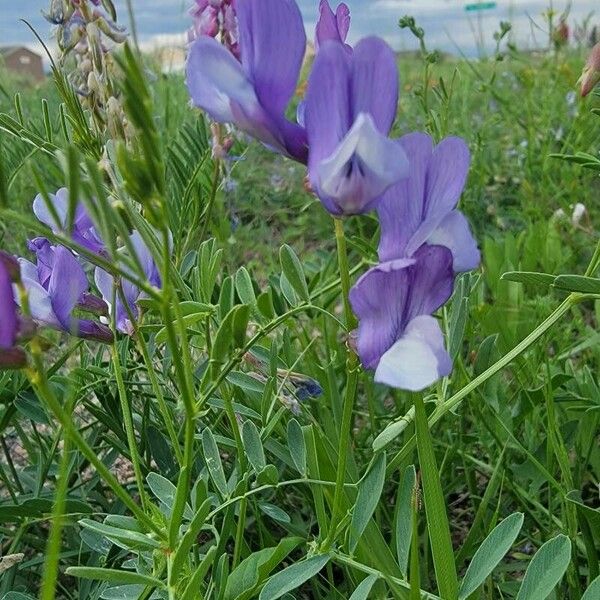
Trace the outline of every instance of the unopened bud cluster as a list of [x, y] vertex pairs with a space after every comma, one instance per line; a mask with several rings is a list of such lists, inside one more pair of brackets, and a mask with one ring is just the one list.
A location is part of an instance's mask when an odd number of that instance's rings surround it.
[[82, 100], [82, 104], [91, 110], [96, 125], [107, 128], [112, 138], [128, 139], [128, 127], [114, 82], [115, 74], [115, 67], [111, 52], [115, 46], [124, 43], [128, 37], [125, 29], [116, 23], [116, 16], [110, 3], [110, 15], [101, 5], [100, 0], [51, 0], [49, 10], [45, 15], [46, 19], [57, 26], [55, 33], [60, 53], [60, 62], [64, 65], [70, 60], [74, 60], [74, 67], [69, 74], [69, 78]]
[[194, 22], [192, 27], [188, 32], [188, 38], [190, 42], [201, 36], [219, 37], [222, 43], [231, 51], [233, 55], [239, 58], [239, 40], [236, 13], [233, 0], [195, 0], [194, 5], [190, 8], [189, 13]]

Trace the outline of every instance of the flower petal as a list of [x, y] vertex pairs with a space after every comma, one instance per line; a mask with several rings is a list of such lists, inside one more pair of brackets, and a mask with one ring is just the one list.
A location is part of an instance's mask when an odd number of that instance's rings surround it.
[[265, 109], [259, 100], [254, 82], [250, 80], [240, 64], [226, 48], [214, 39], [209, 37], [201, 37], [192, 44], [189, 53], [186, 68], [186, 83], [194, 105], [204, 110], [216, 121], [236, 123], [237, 127], [259, 140], [273, 150], [284, 154], [301, 162], [306, 162], [306, 135], [302, 128], [286, 120], [283, 110], [275, 113]]
[[409, 291], [409, 268], [416, 262], [412, 259], [401, 259], [378, 265], [363, 275], [351, 289], [349, 298], [354, 312], [359, 320], [357, 350], [364, 368], [375, 369], [383, 353], [389, 349], [402, 333], [402, 320]]
[[21, 274], [21, 278], [23, 285], [27, 291], [31, 316], [34, 320], [48, 325], [54, 327], [61, 327], [54, 313], [50, 297], [46, 289], [39, 283], [38, 276], [38, 267], [26, 259], [20, 258], [19, 262]]
[[439, 225], [446, 215], [455, 208], [465, 185], [470, 163], [470, 154], [467, 144], [459, 137], [448, 137], [441, 141], [435, 148], [429, 162], [424, 200], [423, 222], [406, 247], [409, 255], [424, 243], [431, 234]]
[[[319, 7], [319, 18], [316, 26], [315, 37], [315, 48], [317, 51], [322, 44], [327, 41], [333, 41], [342, 44], [345, 42], [350, 24], [350, 12], [348, 6], [344, 3], [338, 4], [335, 15], [329, 4], [328, 0], [321, 0]], [[352, 51], [351, 47], [347, 46], [347, 51]]]
[[306, 48], [306, 36], [300, 10], [294, 0], [245, 0], [236, 4], [240, 38], [241, 61], [248, 80], [252, 82], [262, 106], [271, 114], [283, 114], [296, 88]]
[[336, 10], [336, 17], [337, 25], [339, 33], [341, 40], [345, 42], [349, 31], [351, 19], [350, 14], [350, 9], [346, 4], [342, 2], [338, 6]]
[[375, 381], [389, 385], [393, 387], [413, 391], [420, 391], [431, 385], [441, 377], [448, 375], [452, 368], [451, 360], [444, 347], [443, 334], [436, 319], [426, 314], [415, 318], [409, 322], [402, 337], [382, 356], [375, 373]]
[[236, 121], [232, 108], [232, 101], [239, 105], [246, 114], [251, 115], [261, 110], [254, 88], [240, 64], [235, 58], [224, 46], [214, 39], [209, 37], [200, 37], [191, 45], [186, 66], [186, 83], [194, 105], [204, 110], [215, 120], [219, 122], [232, 122]]
[[436, 230], [431, 234], [427, 241], [428, 244], [438, 245], [447, 247], [452, 252], [453, 260], [453, 269], [456, 273], [469, 271], [478, 267], [481, 258], [477, 243], [471, 232], [469, 223], [463, 214], [459, 210], [454, 210], [447, 215]]
[[317, 166], [316, 175], [317, 189], [322, 197], [329, 198], [341, 214], [359, 214], [371, 210], [373, 202], [377, 200], [386, 189], [408, 173], [408, 160], [401, 147], [379, 132], [369, 114], [361, 113], [348, 133], [332, 154]]
[[351, 106], [353, 118], [356, 119], [360, 113], [367, 113], [371, 115], [378, 130], [385, 135], [389, 133], [397, 112], [399, 89], [399, 78], [395, 55], [392, 49], [382, 39], [375, 37], [368, 37], [360, 41], [354, 49], [352, 60]]
[[73, 331], [73, 319], [72, 314], [73, 310], [89, 286], [84, 270], [75, 257], [68, 249], [62, 246], [57, 246], [54, 251], [55, 255], [52, 273], [48, 285], [48, 291], [54, 312], [59, 322], [66, 331], [76, 334], [77, 330]]
[[77, 336], [83, 338], [109, 344], [113, 342], [114, 337], [110, 328], [98, 322], [90, 320], [78, 320], [76, 324], [77, 328], [76, 332]]
[[410, 277], [409, 286], [410, 290], [403, 317], [403, 324], [410, 322], [414, 317], [426, 314], [431, 314], [437, 310], [449, 299], [452, 294], [454, 282], [454, 273], [452, 268], [453, 258], [450, 250], [442, 246], [426, 246], [420, 248], [414, 255], [415, 265], [410, 270]]
[[404, 256], [408, 242], [421, 225], [423, 219], [426, 181], [429, 162], [433, 151], [433, 141], [429, 135], [417, 132], [403, 136], [395, 142], [405, 153], [409, 162], [409, 176], [399, 181], [388, 189], [383, 195], [377, 205], [377, 209], [381, 231], [378, 253], [381, 261], [387, 261]]
[[9, 273], [3, 262], [0, 260], [0, 349], [7, 349], [12, 347], [15, 343], [18, 326], [18, 322], [16, 310], [16, 306], [11, 278]]
[[35, 253], [37, 266], [37, 278], [40, 285], [47, 289], [52, 272], [55, 258], [54, 247], [52, 247], [49, 240], [43, 237], [38, 237], [28, 241], [27, 245], [29, 250]]
[[339, 44], [328, 42], [323, 45], [316, 57], [308, 81], [308, 85], [305, 99], [304, 116], [309, 147], [309, 175], [314, 186], [315, 169], [321, 162], [332, 154], [346, 135], [352, 124], [348, 90], [350, 83], [350, 59]]
[[134, 231], [130, 237], [131, 242], [136, 255], [148, 282], [155, 287], [160, 288], [161, 286], [161, 280], [160, 275], [152, 254], [138, 231]]
[[69, 198], [68, 189], [63, 187], [57, 190], [56, 194], [50, 194], [49, 198], [54, 208], [59, 221], [57, 222], [52, 213], [48, 208], [47, 204], [42, 195], [38, 194], [35, 198], [33, 204], [33, 211], [38, 220], [48, 226], [55, 232], [62, 231], [66, 225], [68, 210]]

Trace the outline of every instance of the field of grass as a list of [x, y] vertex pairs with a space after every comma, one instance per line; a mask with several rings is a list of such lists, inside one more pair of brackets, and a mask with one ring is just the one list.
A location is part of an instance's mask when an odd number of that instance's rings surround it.
[[[48, 234], [31, 213], [33, 197], [67, 186], [95, 210], [103, 233], [116, 241], [133, 228], [144, 231], [167, 284], [141, 301], [144, 312], [132, 336], [120, 334], [107, 346], [44, 329], [27, 342], [28, 367], [0, 373], [0, 600], [119, 599], [351, 598], [573, 600], [600, 600], [600, 282], [597, 277], [600, 212], [600, 96], [580, 99], [576, 85], [587, 51], [568, 49], [536, 55], [507, 50], [501, 57], [478, 61], [445, 57], [427, 66], [419, 56], [400, 57], [401, 99], [392, 137], [423, 129], [437, 138], [462, 135], [472, 152], [472, 165], [459, 208], [468, 216], [483, 257], [479, 270], [459, 276], [453, 297], [439, 314], [454, 365], [451, 375], [422, 393], [430, 427], [419, 416], [416, 395], [373, 383], [373, 374], [360, 369], [341, 495], [335, 493], [345, 390], [353, 380], [348, 368], [333, 220], [305, 185], [305, 168], [240, 135], [224, 161], [211, 158], [208, 124], [191, 105], [182, 75], [158, 73], [132, 54], [122, 54], [124, 112], [137, 133], [126, 145], [93, 126], [78, 99], [52, 80], [37, 89], [0, 74], [0, 247], [29, 258], [25, 240], [43, 234], [69, 246], [66, 236]], [[353, 281], [377, 260], [378, 223], [372, 214], [344, 220]], [[172, 238], [165, 261], [159, 232], [167, 225]], [[447, 527], [453, 552], [443, 552]], [[571, 218], [578, 203], [586, 208], [578, 219]], [[108, 261], [117, 266], [120, 256], [111, 250]]]

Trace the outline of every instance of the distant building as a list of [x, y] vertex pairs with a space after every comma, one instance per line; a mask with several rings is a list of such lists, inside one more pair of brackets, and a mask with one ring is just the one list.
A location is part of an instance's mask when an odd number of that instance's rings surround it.
[[0, 48], [0, 54], [1, 62], [5, 65], [7, 69], [13, 72], [27, 77], [36, 82], [40, 82], [45, 79], [45, 75], [41, 56], [25, 47], [21, 46], [4, 46]]

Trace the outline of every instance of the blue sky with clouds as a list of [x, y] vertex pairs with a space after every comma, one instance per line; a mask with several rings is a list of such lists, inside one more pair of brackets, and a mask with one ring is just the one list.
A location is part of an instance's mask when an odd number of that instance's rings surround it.
[[[472, 56], [477, 53], [477, 41], [480, 33], [490, 48], [493, 44], [492, 35], [501, 20], [509, 20], [514, 24], [514, 40], [522, 47], [531, 47], [545, 43], [547, 39], [542, 13], [550, 5], [550, 0], [497, 0], [497, 8], [480, 12], [479, 17], [465, 11], [465, 4], [478, 0], [346, 0], [352, 11], [351, 42], [367, 34], [381, 35], [397, 50], [415, 48], [415, 42], [407, 31], [400, 31], [397, 26], [398, 19], [405, 14], [412, 14], [425, 29], [429, 46], [452, 52], [458, 47], [466, 54]], [[188, 25], [187, 9], [192, 0], [132, 0], [140, 38], [147, 43], [168, 41], [184, 31]], [[0, 44], [25, 44], [36, 45], [32, 34], [19, 19], [27, 19], [46, 40], [50, 35], [50, 26], [41, 16], [41, 10], [48, 6], [50, 0], [0, 0]], [[600, 23], [600, 3], [596, 0], [572, 0], [570, 23], [580, 22], [596, 8], [596, 22]], [[318, 0], [298, 0], [311, 38], [316, 17]], [[124, 0], [114, 0], [122, 22], [127, 22], [127, 13]], [[554, 0], [554, 9], [561, 10], [567, 4], [567, 0]]]

